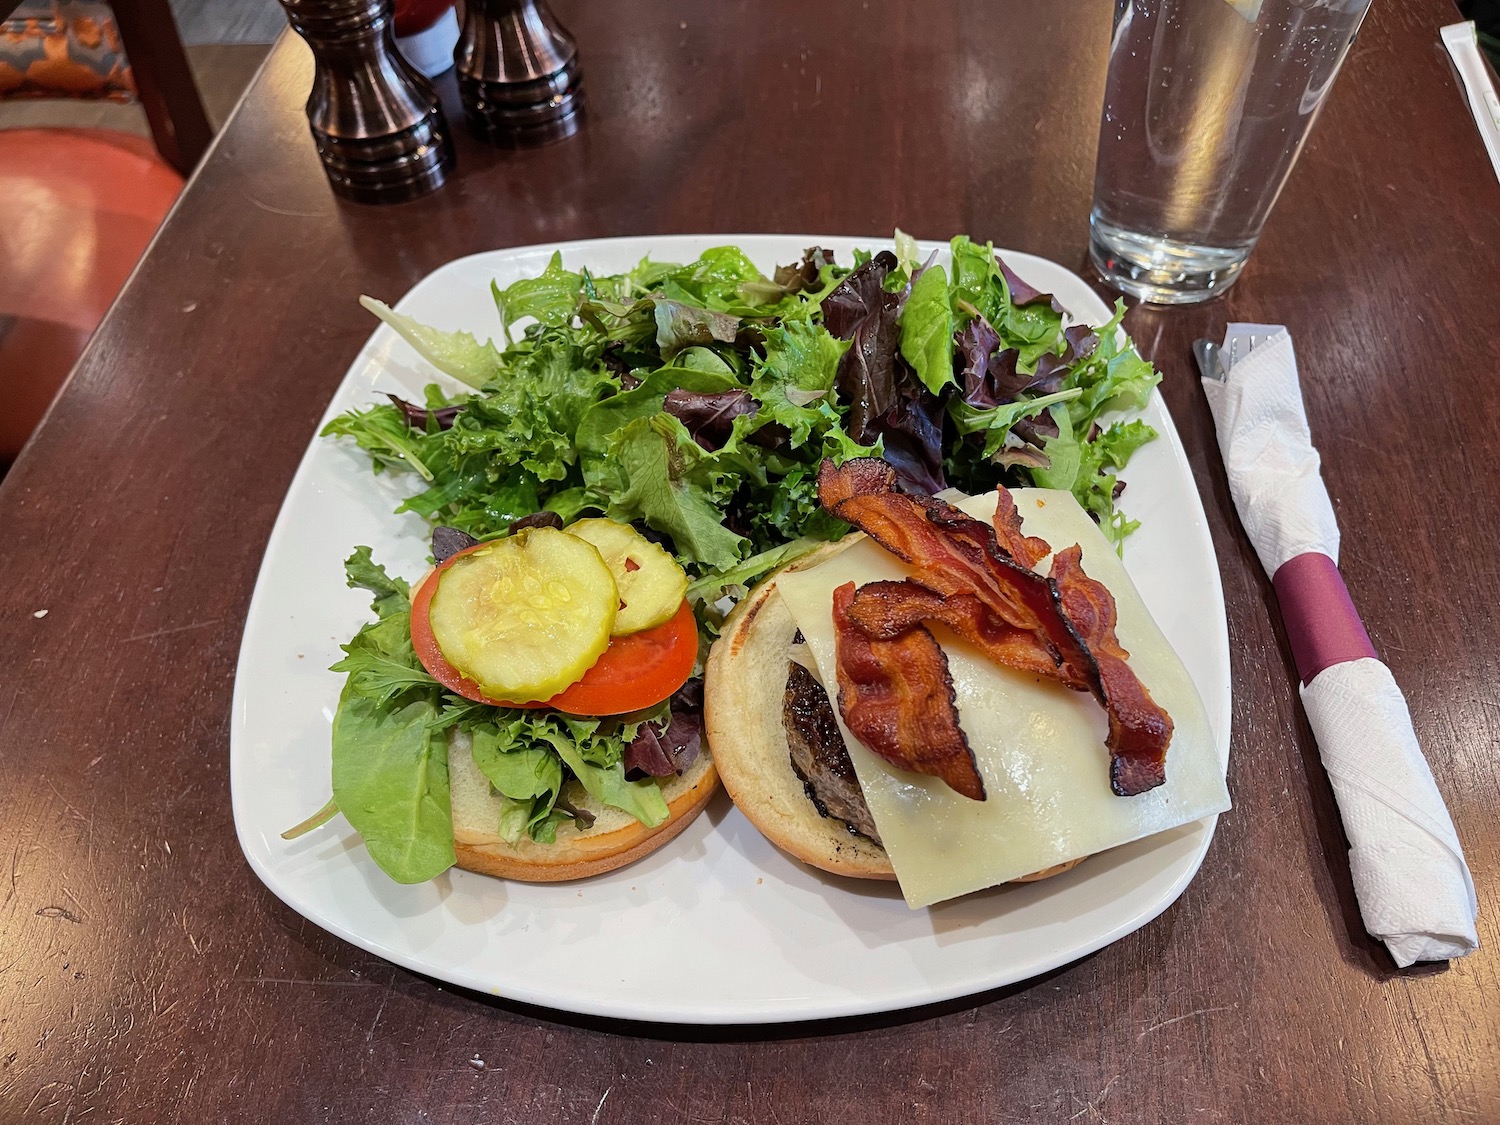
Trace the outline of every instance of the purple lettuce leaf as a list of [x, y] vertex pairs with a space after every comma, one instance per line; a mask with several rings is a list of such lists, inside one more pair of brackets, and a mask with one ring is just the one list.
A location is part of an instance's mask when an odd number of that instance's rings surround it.
[[1000, 348], [1000, 336], [984, 317], [976, 312], [958, 335], [958, 348], [964, 358], [963, 381], [963, 401], [978, 409], [991, 409], [1015, 401], [1024, 394], [1041, 395], [1054, 393], [1060, 389], [1068, 365], [1050, 355], [1044, 356], [1035, 374], [1030, 375], [1017, 371], [1019, 352], [1013, 348]]
[[759, 407], [748, 391], [741, 389], [710, 393], [701, 393], [678, 388], [666, 394], [662, 409], [682, 422], [695, 442], [704, 449], [711, 451], [720, 449], [730, 438], [735, 418], [747, 414], [753, 414]]
[[944, 410], [942, 400], [928, 392], [913, 376], [897, 403], [880, 421], [879, 432], [884, 443], [882, 457], [896, 469], [898, 481], [905, 487], [918, 493], [932, 495], [947, 488], [942, 462]]
[[[682, 422], [695, 442], [706, 451], [716, 451], [728, 443], [733, 433], [734, 420], [743, 415], [758, 413], [761, 405], [744, 389], [710, 393], [677, 388], [667, 394], [662, 409]], [[775, 422], [769, 422], [759, 427], [745, 439], [770, 450], [785, 447], [791, 438], [787, 427]]]
[[644, 775], [663, 777], [682, 772], [694, 762], [700, 753], [702, 729], [702, 684], [700, 680], [690, 680], [670, 698], [669, 724], [659, 730], [653, 722], [642, 723], [634, 740], [626, 747], [623, 763], [627, 777], [632, 779]]
[[431, 552], [436, 564], [440, 564], [459, 552], [477, 544], [479, 540], [456, 528], [444, 525], [438, 525], [433, 528], [431, 540]]
[[795, 266], [778, 266], [773, 275], [773, 282], [786, 293], [794, 293], [817, 286], [822, 266], [835, 264], [833, 251], [817, 247], [811, 247], [805, 250], [802, 261]]
[[943, 411], [940, 399], [928, 392], [899, 353], [898, 319], [900, 296], [884, 290], [885, 279], [897, 265], [897, 258], [886, 250], [853, 271], [822, 301], [825, 328], [837, 338], [853, 342], [840, 360], [834, 389], [850, 407], [845, 429], [853, 441], [866, 446], [882, 441], [886, 460], [895, 467], [903, 485], [916, 491], [935, 492], [947, 487], [942, 469]]
[[452, 427], [457, 416], [464, 408], [463, 404], [434, 408], [429, 408], [412, 403], [393, 394], [387, 394], [387, 398], [397, 407], [409, 427], [426, 432], [431, 421], [440, 430], [446, 430]]

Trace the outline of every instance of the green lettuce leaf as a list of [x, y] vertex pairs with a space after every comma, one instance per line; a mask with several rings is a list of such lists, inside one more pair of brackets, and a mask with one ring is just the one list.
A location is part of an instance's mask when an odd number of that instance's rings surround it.
[[540, 841], [555, 828], [550, 814], [564, 782], [562, 762], [551, 745], [529, 744], [520, 737], [530, 720], [518, 718], [506, 724], [488, 723], [473, 727], [471, 752], [475, 763], [504, 801], [498, 832], [508, 843], [515, 843], [525, 833]]
[[610, 447], [610, 438], [626, 425], [638, 419], [645, 419], [661, 413], [667, 394], [678, 387], [698, 393], [711, 394], [736, 389], [739, 385], [731, 374], [666, 365], [646, 374], [637, 387], [599, 400], [582, 417], [575, 433], [576, 446], [585, 454], [603, 456]]
[[995, 265], [992, 245], [977, 246], [966, 236], [960, 235], [950, 241], [951, 262], [953, 273], [951, 292], [957, 328], [964, 326], [972, 315], [969, 309], [975, 310], [993, 324], [1004, 301], [1003, 288], [997, 284], [998, 272]]
[[341, 694], [332, 731], [332, 792], [341, 812], [362, 837], [371, 857], [389, 877], [400, 883], [419, 883], [443, 873], [455, 862], [451, 817], [446, 737], [431, 726], [437, 710], [432, 699], [420, 699], [394, 709], [354, 690], [352, 676]]
[[521, 279], [502, 290], [492, 281], [491, 289], [507, 340], [511, 323], [530, 315], [543, 325], [564, 326], [570, 324], [578, 308], [584, 283], [584, 275], [563, 270], [561, 252], [554, 252], [545, 270], [538, 277]]
[[653, 529], [671, 536], [678, 555], [690, 562], [722, 569], [737, 563], [746, 540], [723, 526], [723, 506], [734, 488], [734, 481], [726, 479], [715, 458], [698, 446], [678, 420], [663, 412], [649, 417], [637, 418], [611, 435], [599, 472], [589, 482], [591, 490], [602, 500], [607, 516], [625, 522], [641, 520]]
[[929, 391], [936, 395], [953, 382], [954, 324], [946, 275], [941, 266], [934, 265], [924, 270], [917, 278], [900, 315], [900, 352]]
[[411, 429], [395, 405], [381, 404], [367, 410], [346, 412], [332, 419], [320, 432], [320, 436], [349, 436], [371, 457], [376, 473], [385, 470], [414, 471], [426, 481], [434, 481], [437, 472], [427, 464], [439, 455], [441, 435]]
[[481, 345], [471, 333], [445, 331], [429, 327], [369, 296], [361, 296], [360, 304], [397, 332], [424, 358], [439, 370], [477, 389], [481, 387], [498, 373], [501, 365], [500, 356], [492, 341], [487, 340]]
[[655, 302], [656, 341], [663, 360], [670, 360], [682, 349], [719, 342], [733, 344], [739, 330], [739, 319], [734, 316], [701, 308], [679, 301], [662, 298]]
[[651, 780], [632, 782], [626, 780], [622, 763], [618, 761], [605, 768], [589, 762], [574, 743], [566, 738], [554, 735], [551, 740], [558, 754], [591, 796], [602, 803], [626, 812], [648, 827], [656, 827], [667, 819], [669, 811], [659, 785]]
[[596, 364], [564, 331], [548, 330], [537, 338], [534, 349], [506, 364], [504, 374], [486, 389], [490, 392], [469, 402], [445, 437], [448, 446], [459, 461], [477, 454], [485, 454], [484, 470], [492, 474], [519, 467], [530, 472], [540, 482], [565, 480], [578, 457], [574, 436], [582, 418], [599, 399], [617, 390], [616, 381]]
[[765, 331], [764, 356], [755, 362], [750, 392], [760, 406], [756, 413], [737, 420], [737, 435], [743, 435], [774, 421], [787, 428], [793, 449], [805, 444], [814, 433], [841, 425], [834, 401], [834, 382], [840, 360], [851, 342], [838, 340], [825, 329], [806, 320], [795, 320]]

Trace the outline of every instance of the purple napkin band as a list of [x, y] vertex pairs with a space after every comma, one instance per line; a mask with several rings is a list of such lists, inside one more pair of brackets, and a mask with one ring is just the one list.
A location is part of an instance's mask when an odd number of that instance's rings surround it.
[[1349, 595], [1339, 570], [1331, 558], [1319, 552], [1309, 552], [1293, 557], [1278, 568], [1272, 580], [1299, 677], [1305, 686], [1321, 671], [1336, 664], [1377, 655]]

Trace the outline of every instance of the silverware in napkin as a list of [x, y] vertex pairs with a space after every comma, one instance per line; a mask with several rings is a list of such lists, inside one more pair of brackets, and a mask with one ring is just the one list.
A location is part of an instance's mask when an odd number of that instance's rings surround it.
[[1194, 346], [1233, 497], [1242, 522], [1274, 586], [1302, 685], [1301, 696], [1349, 838], [1351, 875], [1366, 928], [1386, 944], [1398, 966], [1462, 956], [1477, 948], [1477, 902], [1472, 880], [1451, 819], [1417, 741], [1405, 699], [1386, 665], [1378, 659], [1337, 569], [1339, 531], [1305, 415], [1291, 336], [1282, 326], [1230, 324], [1223, 346], [1200, 340]]

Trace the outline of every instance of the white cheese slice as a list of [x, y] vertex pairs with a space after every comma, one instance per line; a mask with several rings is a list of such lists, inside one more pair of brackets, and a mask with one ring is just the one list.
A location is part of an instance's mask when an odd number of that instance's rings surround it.
[[[895, 768], [867, 751], [839, 722], [862, 788], [909, 907], [920, 907], [991, 886], [1078, 857], [1090, 855], [1230, 808], [1224, 766], [1190, 675], [1150, 615], [1111, 545], [1068, 492], [1021, 488], [1012, 491], [1027, 534], [1045, 539], [1055, 549], [1081, 544], [1085, 571], [1111, 589], [1118, 611], [1117, 634], [1136, 673], [1176, 725], [1167, 758], [1165, 784], [1142, 795], [1120, 798], [1110, 790], [1106, 714], [1091, 695], [994, 664], [941, 626], [933, 629], [948, 656], [960, 720], [978, 761], [989, 798], [979, 803], [959, 795], [939, 780]], [[824, 685], [836, 685], [832, 593], [839, 585], [910, 577], [910, 568], [866, 538], [816, 568], [780, 575], [776, 588], [796, 620]], [[990, 520], [996, 501], [993, 492], [958, 503], [970, 515]]]

